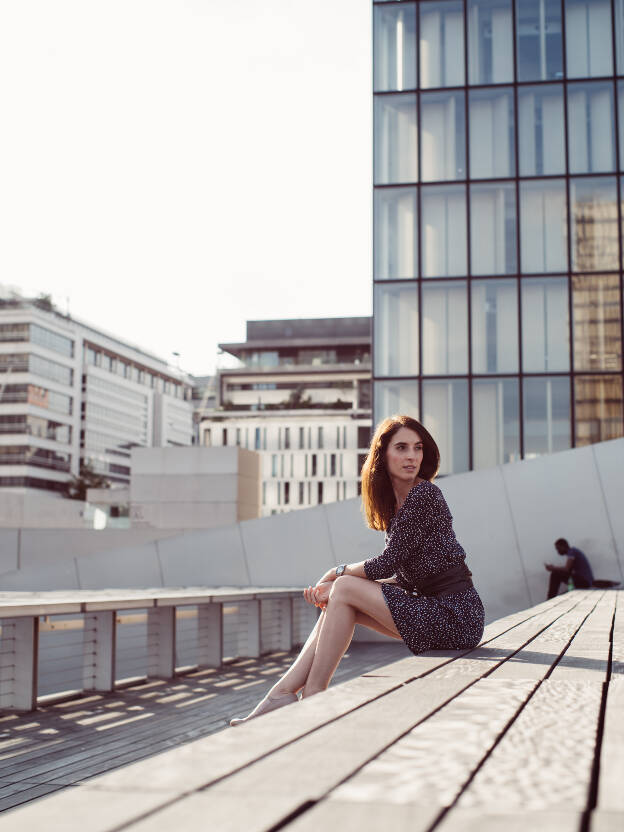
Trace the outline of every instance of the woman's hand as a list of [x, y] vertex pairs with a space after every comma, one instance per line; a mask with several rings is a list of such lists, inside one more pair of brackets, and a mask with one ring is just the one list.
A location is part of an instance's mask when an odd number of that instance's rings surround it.
[[336, 569], [337, 568], [333, 567], [327, 571], [317, 582], [317, 586], [322, 583], [329, 582], [336, 580]]
[[313, 604], [318, 607], [325, 609], [332, 585], [332, 581], [327, 581], [323, 582], [319, 582], [315, 587], [311, 586], [304, 590], [304, 597], [307, 602]]

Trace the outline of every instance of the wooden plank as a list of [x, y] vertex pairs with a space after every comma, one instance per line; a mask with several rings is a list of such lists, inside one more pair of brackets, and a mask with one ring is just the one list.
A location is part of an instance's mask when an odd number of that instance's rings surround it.
[[616, 593], [616, 610], [613, 631], [612, 677], [624, 677], [624, 590], [620, 590]]
[[553, 680], [571, 679], [577, 681], [582, 680], [604, 682], [606, 678], [610, 649], [610, 635], [615, 607], [616, 594], [612, 592], [603, 592], [596, 607], [590, 614], [555, 668], [552, 675]]
[[[343, 832], [362, 832], [369, 830], [388, 828], [396, 832], [412, 832], [416, 828], [431, 829], [435, 822], [440, 810], [425, 803], [394, 804], [390, 802], [360, 803], [333, 801], [326, 800], [319, 803], [284, 827], [289, 832], [316, 832], [320, 829], [339, 829]], [[533, 829], [543, 832], [558, 832], [565, 828], [579, 829], [582, 816], [579, 812], [527, 812], [503, 814], [464, 811], [455, 813], [447, 828], [453, 832], [522, 832]], [[153, 826], [154, 832], [158, 832], [159, 827]], [[133, 832], [139, 827], [132, 826]], [[156, 818], [165, 813], [159, 812]], [[564, 826], [565, 823], [577, 825]]]
[[[540, 640], [556, 626], [556, 637], [550, 636], [551, 651], [547, 660], [530, 665], [531, 672], [516, 679], [508, 679], [502, 671], [513, 659], [508, 659], [486, 678], [479, 681], [428, 719], [417, 726], [332, 792], [328, 799], [308, 811], [294, 828], [309, 829], [323, 823], [331, 812], [334, 803], [355, 805], [371, 801], [386, 805], [390, 794], [392, 803], [427, 807], [439, 814], [456, 800], [475, 770], [533, 692], [572, 635], [577, 631], [595, 600], [585, 598], [583, 602], [557, 619], [553, 614], [549, 617], [556, 622], [519, 652], [533, 652]], [[427, 830], [432, 822], [428, 814], [416, 813], [412, 819], [412, 832]], [[518, 628], [501, 635], [497, 643], [507, 644], [515, 632], [512, 644], [518, 644]], [[364, 819], [359, 810], [355, 816]]]
[[597, 809], [602, 812], [624, 812], [624, 677], [611, 678], [607, 688], [605, 718], [600, 760], [597, 805]]
[[77, 613], [81, 613], [81, 606], [80, 602], [59, 602], [7, 603], [5, 600], [0, 606], [0, 619], [35, 616]]
[[624, 827], [624, 812], [595, 811], [591, 813], [589, 821], [588, 832], [621, 832]]

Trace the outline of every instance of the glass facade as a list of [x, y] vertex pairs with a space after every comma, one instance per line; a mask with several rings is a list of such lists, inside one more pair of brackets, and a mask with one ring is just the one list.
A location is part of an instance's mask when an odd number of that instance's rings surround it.
[[442, 454], [442, 474], [486, 467], [623, 435], [622, 295], [624, 174], [624, 0], [382, 0], [373, 3], [374, 45], [374, 420], [402, 411], [420, 417], [438, 439]]

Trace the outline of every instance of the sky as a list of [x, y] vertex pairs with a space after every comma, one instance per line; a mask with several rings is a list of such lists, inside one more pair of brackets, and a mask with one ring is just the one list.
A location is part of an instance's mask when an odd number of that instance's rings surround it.
[[23, 294], [50, 294], [60, 309], [170, 360], [177, 351], [181, 368], [197, 376], [214, 372], [218, 343], [244, 341], [246, 319], [371, 315], [371, 198], [372, 183], [371, 0], [77, 0], [1, 0], [0, 13], [0, 285], [17, 287]]

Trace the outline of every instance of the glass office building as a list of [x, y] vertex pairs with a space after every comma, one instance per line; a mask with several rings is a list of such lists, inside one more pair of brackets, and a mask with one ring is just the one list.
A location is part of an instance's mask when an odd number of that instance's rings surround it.
[[440, 442], [444, 474], [485, 467], [623, 436], [622, 307], [622, 202], [624, 190], [624, 0], [406, 0], [374, 3], [374, 420], [398, 411], [417, 415]]

